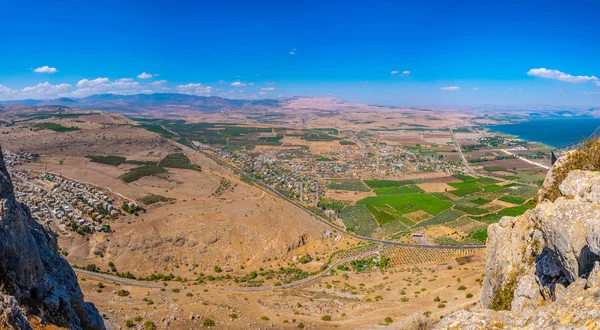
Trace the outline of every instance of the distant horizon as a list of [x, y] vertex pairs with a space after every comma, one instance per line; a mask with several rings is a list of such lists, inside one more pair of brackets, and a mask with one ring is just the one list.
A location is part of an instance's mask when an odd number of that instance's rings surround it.
[[[16, 104], [20, 102], [35, 101], [46, 102], [63, 99], [76, 100], [80, 100], [96, 96], [104, 95], [121, 96], [127, 96], [150, 95], [160, 94], [181, 95], [204, 98], [208, 98], [212, 97], [230, 100], [257, 101], [264, 100], [281, 100], [299, 98], [334, 99], [345, 102], [363, 104], [363, 105], [379, 107], [404, 107], [408, 108], [421, 107], [444, 108], [467, 109], [472, 109], [486, 107], [492, 107], [496, 110], [513, 111], [519, 111], [514, 108], [522, 108], [523, 111], [534, 111], [537, 109], [527, 109], [527, 107], [546, 107], [542, 111], [563, 110], [566, 108], [578, 108], [589, 107], [593, 108], [600, 107], [600, 104], [596, 105], [562, 105], [540, 104], [523, 104], [519, 105], [501, 104], [486, 104], [463, 106], [432, 104], [403, 105], [364, 103], [347, 100], [330, 96], [314, 97], [316, 96], [302, 96], [302, 95], [259, 98], [254, 99], [246, 98], [231, 98], [213, 95], [214, 96], [203, 96], [186, 94], [174, 92], [155, 92], [153, 93], [119, 94], [111, 93], [102, 93], [89, 95], [82, 97], [71, 97], [65, 96], [52, 98], [38, 99], [33, 98], [21, 99], [0, 100], [0, 105], [9, 103]], [[512, 109], [499, 109], [504, 107]]]

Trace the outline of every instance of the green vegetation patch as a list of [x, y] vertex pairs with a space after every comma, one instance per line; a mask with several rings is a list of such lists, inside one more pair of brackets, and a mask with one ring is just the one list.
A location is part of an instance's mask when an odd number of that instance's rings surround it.
[[452, 209], [448, 209], [429, 219], [420, 222], [413, 228], [422, 228], [434, 225], [438, 225], [454, 221], [464, 215], [465, 213], [461, 211]]
[[177, 153], [173, 154], [169, 154], [158, 163], [158, 166], [161, 167], [174, 168], [191, 169], [200, 171], [201, 167], [197, 165], [193, 165], [190, 160], [185, 154], [181, 153]]
[[75, 127], [66, 127], [62, 125], [55, 123], [51, 123], [46, 122], [42, 123], [39, 123], [35, 124], [36, 129], [42, 130], [44, 129], [48, 129], [57, 132], [67, 132], [80, 130], [79, 128]]
[[482, 198], [478, 198], [476, 199], [470, 201], [470, 202], [477, 205], [484, 205], [492, 201]]
[[429, 194], [407, 194], [405, 195], [384, 195], [373, 197], [368, 197], [357, 202], [357, 204], [381, 206], [390, 206], [396, 210], [401, 214], [405, 214], [419, 210], [422, 210], [432, 215], [436, 215], [443, 211], [451, 206], [451, 204], [445, 201], [443, 201]]
[[141, 198], [140, 199], [141, 202], [146, 205], [149, 205], [161, 202], [169, 202], [175, 200], [174, 198], [171, 198], [160, 195], [150, 194]]
[[521, 215], [531, 208], [531, 206], [527, 204], [516, 206], [514, 207], [506, 208], [498, 212], [499, 215], [504, 216], [517, 216]]
[[339, 142], [341, 146], [342, 145], [356, 145], [356, 143], [352, 141], [343, 140]]
[[368, 186], [373, 189], [384, 188], [394, 187], [398, 187], [409, 184], [413, 184], [416, 182], [412, 180], [405, 180], [401, 181], [393, 180], [364, 180], [364, 183]]
[[135, 181], [143, 177], [156, 175], [162, 173], [168, 172], [162, 167], [156, 166], [142, 166], [140, 167], [134, 168], [129, 171], [121, 176], [122, 180], [128, 183]]
[[363, 182], [359, 181], [342, 181], [340, 182], [334, 182], [329, 184], [328, 187], [329, 189], [338, 190], [352, 191], [369, 192], [370, 190]]
[[502, 190], [505, 188], [503, 187], [498, 185], [492, 184], [493, 185], [488, 185], [483, 187], [484, 192], [491, 192], [495, 191]]
[[514, 204], [520, 205], [524, 203], [526, 199], [510, 195], [507, 195], [502, 197], [499, 200]]
[[450, 193], [457, 196], [462, 197], [467, 195], [472, 194], [476, 192], [481, 192], [482, 190], [480, 187], [476, 186], [475, 187], [471, 187], [454, 190], [448, 192]]
[[473, 180], [474, 181], [456, 182], [451, 182], [447, 184], [458, 190], [461, 189], [467, 188], [480, 187], [481, 185], [477, 182]]
[[452, 176], [464, 182], [473, 181], [477, 180], [474, 177], [466, 175], [460, 174], [456, 174]]
[[369, 211], [366, 206], [362, 205], [355, 205], [357, 206], [348, 205], [341, 210], [340, 215], [348, 231], [353, 232], [362, 236], [370, 237], [375, 231], [378, 227], [377, 221], [375, 219]]
[[[416, 187], [410, 187], [413, 185], [405, 185], [407, 186], [380, 188], [375, 190], [376, 195], [399, 195], [410, 194], [421, 193], [424, 191], [423, 190], [415, 186]], [[413, 188], [418, 188], [416, 189]]]
[[117, 166], [126, 161], [126, 158], [121, 156], [116, 156], [112, 155], [106, 156], [93, 156], [87, 155], [89, 156], [85, 156], [90, 159], [90, 161], [98, 163], [110, 165]]

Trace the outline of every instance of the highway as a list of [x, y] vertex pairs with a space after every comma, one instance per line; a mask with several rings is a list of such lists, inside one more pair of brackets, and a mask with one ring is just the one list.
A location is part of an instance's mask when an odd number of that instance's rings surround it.
[[276, 196], [289, 202], [318, 221], [335, 230], [353, 238], [364, 241], [375, 243], [386, 244], [404, 247], [414, 247], [436, 249], [484, 249], [486, 245], [459, 245], [455, 246], [445, 245], [420, 245], [403, 243], [392, 241], [382, 240], [358, 235], [348, 232], [332, 223], [308, 210], [271, 187], [258, 180], [252, 178], [247, 173], [211, 154], [199, 149], [195, 149], [199, 152], [221, 165], [227, 167], [236, 173], [247, 178], [261, 188], [268, 191]]

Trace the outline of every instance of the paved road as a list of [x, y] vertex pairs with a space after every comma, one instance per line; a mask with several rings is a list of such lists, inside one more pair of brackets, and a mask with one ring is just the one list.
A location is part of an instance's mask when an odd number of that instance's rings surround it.
[[95, 272], [74, 268], [72, 269], [77, 273], [86, 275], [106, 280], [107, 281], [113, 282], [121, 284], [135, 286], [139, 287], [154, 288], [161, 288], [165, 286], [163, 285], [156, 284], [152, 282], [140, 281], [118, 277], [113, 275], [111, 275]]
[[[224, 291], [247, 292], [269, 291], [278, 289], [291, 288], [309, 284], [317, 281], [334, 269], [338, 266], [346, 262], [362, 258], [362, 257], [379, 252], [387, 246], [383, 245], [377, 249], [368, 251], [356, 256], [341, 259], [330, 265], [326, 269], [316, 276], [307, 278], [287, 284], [285, 284], [278, 286], [243, 287], [205, 287], [208, 289]], [[88, 271], [74, 268], [74, 272], [86, 275], [125, 285], [150, 288], [161, 288], [165, 285], [160, 285], [153, 282], [140, 281], [122, 278], [112, 275]]]
[[313, 213], [287, 197], [275, 189], [265, 184], [259, 180], [254, 179], [247, 174], [236, 167], [205, 151], [196, 149], [201, 153], [221, 165], [228, 167], [236, 173], [249, 179], [261, 188], [266, 190], [279, 197], [289, 202], [318, 221], [346, 235], [359, 240], [375, 243], [386, 244], [404, 247], [415, 247], [435, 249], [484, 249], [486, 245], [466, 245], [462, 246], [460, 245], [456, 246], [442, 245], [417, 245], [377, 239], [365, 237], [348, 232], [323, 218]]
[[470, 166], [468, 162], [464, 156], [462, 152], [461, 147], [456, 138], [452, 129], [449, 129], [452, 139], [456, 148], [459, 153], [462, 160], [464, 166], [467, 172], [470, 173], [474, 174], [475, 172]]

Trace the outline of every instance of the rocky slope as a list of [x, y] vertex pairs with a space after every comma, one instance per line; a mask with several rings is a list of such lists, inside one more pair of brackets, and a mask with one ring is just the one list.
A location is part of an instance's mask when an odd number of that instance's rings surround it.
[[[480, 329], [497, 328], [520, 329], [555, 329], [596, 328], [600, 322], [600, 273], [600, 172], [572, 170], [561, 183], [554, 182], [560, 161], [548, 175], [539, 196], [539, 201], [536, 208], [518, 217], [505, 217], [488, 228], [489, 233], [486, 270], [478, 305], [468, 311], [463, 310], [452, 314], [442, 320], [435, 328], [442, 329]], [[546, 199], [545, 192], [558, 185], [560, 196], [553, 201]]]
[[28, 207], [16, 201], [13, 192], [13, 186], [1, 155], [0, 149], [0, 329], [32, 329], [29, 320], [35, 320], [35, 324], [51, 324], [70, 329], [105, 329], [103, 321], [93, 304], [84, 302], [75, 274], [67, 262], [57, 254], [57, 248], [55, 236], [32, 219]]

